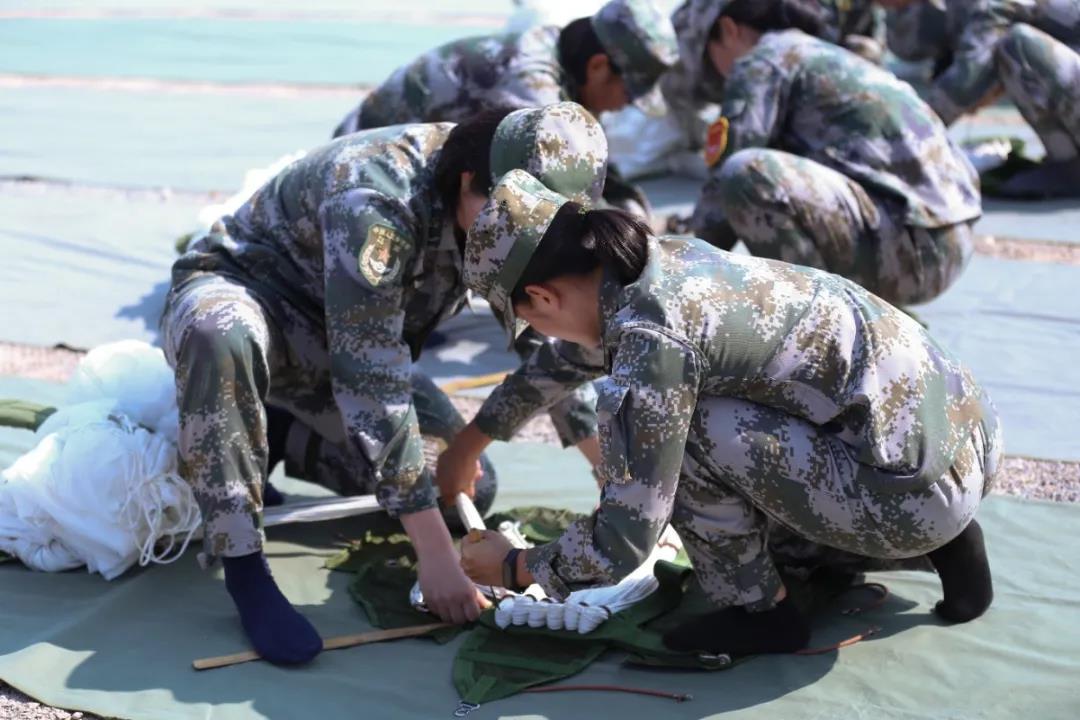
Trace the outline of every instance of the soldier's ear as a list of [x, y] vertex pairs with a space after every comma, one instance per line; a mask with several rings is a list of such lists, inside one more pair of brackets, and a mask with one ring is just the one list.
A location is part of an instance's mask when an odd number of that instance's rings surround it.
[[597, 53], [590, 57], [586, 65], [586, 76], [587, 84], [604, 84], [609, 80], [612, 73], [611, 64], [607, 55], [603, 53]]
[[548, 283], [527, 284], [524, 288], [524, 290], [529, 302], [529, 307], [533, 312], [548, 313], [553, 310], [557, 310], [561, 304], [558, 292]]
[[717, 21], [717, 30], [715, 40], [721, 43], [730, 43], [738, 32], [739, 26], [731, 17], [725, 16], [721, 16]]

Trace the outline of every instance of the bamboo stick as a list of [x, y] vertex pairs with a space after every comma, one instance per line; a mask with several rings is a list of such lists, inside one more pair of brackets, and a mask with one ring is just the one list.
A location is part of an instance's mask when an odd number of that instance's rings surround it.
[[[334, 650], [398, 639], [422, 636], [434, 631], [454, 626], [449, 623], [433, 623], [424, 625], [373, 631], [364, 633], [339, 636], [325, 639], [323, 643], [323, 650]], [[198, 671], [226, 667], [262, 659], [255, 651], [246, 651], [229, 655], [193, 660], [193, 668]]]

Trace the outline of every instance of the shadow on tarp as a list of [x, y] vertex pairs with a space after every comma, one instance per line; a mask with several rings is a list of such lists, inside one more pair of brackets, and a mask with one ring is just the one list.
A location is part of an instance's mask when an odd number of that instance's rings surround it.
[[175, 256], [175, 238], [191, 229], [203, 200], [189, 197], [166, 197], [144, 193], [131, 196], [119, 192], [21, 184], [6, 186], [0, 196], [0, 248], [5, 254], [5, 261], [0, 267], [0, 306], [13, 311], [5, 313], [2, 329], [4, 341], [47, 346], [63, 343], [73, 347], [89, 348], [105, 342], [133, 338], [152, 342], [157, 336], [159, 306], [155, 304], [167, 285]]
[[117, 312], [115, 317], [142, 323], [145, 329], [142, 333], [149, 343], [156, 345], [160, 344], [160, 321], [171, 282], [167, 280], [157, 284], [137, 302], [120, 308]]

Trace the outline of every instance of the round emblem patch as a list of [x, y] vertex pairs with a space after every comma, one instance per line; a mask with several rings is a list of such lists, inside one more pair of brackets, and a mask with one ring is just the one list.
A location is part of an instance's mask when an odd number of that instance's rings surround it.
[[409, 250], [408, 242], [394, 229], [386, 225], [373, 225], [369, 230], [358, 260], [359, 271], [373, 287], [392, 283], [397, 280], [402, 273]]

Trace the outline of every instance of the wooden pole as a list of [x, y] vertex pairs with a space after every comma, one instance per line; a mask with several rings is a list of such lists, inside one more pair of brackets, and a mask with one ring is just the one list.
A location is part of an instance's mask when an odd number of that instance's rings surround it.
[[[452, 623], [434, 623], [423, 625], [372, 631], [364, 633], [340, 636], [324, 639], [323, 650], [334, 650], [398, 639], [422, 636], [443, 628], [453, 627]], [[253, 651], [246, 651], [241, 653], [195, 660], [193, 664], [194, 669], [199, 671], [224, 667], [261, 660], [260, 656]]]

